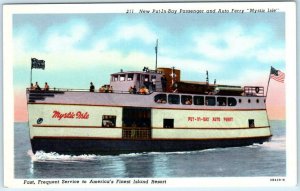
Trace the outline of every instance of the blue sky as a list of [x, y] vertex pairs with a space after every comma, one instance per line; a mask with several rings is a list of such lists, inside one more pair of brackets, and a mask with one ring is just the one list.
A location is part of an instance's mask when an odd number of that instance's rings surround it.
[[205, 71], [209, 71], [211, 83], [215, 79], [221, 84], [243, 85], [265, 79], [265, 83], [267, 83], [269, 72], [271, 65], [280, 70], [285, 70], [285, 21], [284, 13], [253, 13], [233, 14], [149, 14], [145, 15], [137, 14], [17, 14], [13, 17], [14, 69], [14, 84], [18, 89], [28, 86], [30, 78], [30, 59], [34, 57], [46, 61], [46, 70], [33, 70], [33, 81], [38, 81], [42, 84], [47, 81], [51, 87], [74, 88], [88, 88], [90, 80], [98, 87], [109, 82], [109, 75], [120, 70], [140, 70], [145, 66], [154, 69], [155, 61], [155, 48], [156, 39], [159, 39], [158, 67], [175, 67], [181, 69], [182, 80], [205, 81]]

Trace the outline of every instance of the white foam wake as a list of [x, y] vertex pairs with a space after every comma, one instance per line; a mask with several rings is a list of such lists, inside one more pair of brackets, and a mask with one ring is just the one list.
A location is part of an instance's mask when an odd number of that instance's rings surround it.
[[285, 136], [280, 136], [276, 137], [271, 137], [273, 138], [269, 141], [262, 144], [254, 144], [246, 147], [255, 148], [260, 148], [269, 150], [278, 151], [285, 151], [286, 149]]
[[262, 145], [265, 149], [272, 150], [281, 151], [285, 151], [286, 149], [286, 141], [285, 136], [281, 136], [279, 137], [274, 137], [268, 142], [263, 143], [263, 145]]
[[98, 160], [100, 156], [94, 155], [93, 154], [87, 155], [77, 155], [79, 156], [71, 155], [66, 155], [60, 154], [53, 152], [47, 153], [43, 151], [37, 151], [34, 155], [31, 149], [26, 153], [31, 157], [31, 161], [34, 162], [47, 162], [51, 161], [53, 162], [57, 161], [64, 162], [78, 162], [89, 161]]
[[59, 154], [55, 152], [53, 152], [47, 153], [43, 151], [38, 151], [34, 154], [32, 150], [28, 150], [27, 154], [31, 159], [32, 162], [69, 162], [67, 163], [74, 162], [78, 162], [93, 161], [100, 160], [106, 158], [115, 158], [113, 159], [120, 158], [135, 157], [139, 156], [154, 155], [173, 155], [192, 154], [196, 154], [200, 152], [211, 152], [217, 150], [215, 149], [207, 149], [205, 150], [191, 151], [187, 151], [167, 152], [150, 152], [136, 153], [132, 153], [116, 155], [94, 155], [96, 154], [70, 155]]

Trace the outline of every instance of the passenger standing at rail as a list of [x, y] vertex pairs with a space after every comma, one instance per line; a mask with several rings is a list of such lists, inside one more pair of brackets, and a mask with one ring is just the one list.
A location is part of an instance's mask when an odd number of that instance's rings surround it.
[[90, 82], [90, 92], [94, 92], [95, 88], [92, 82]]
[[45, 82], [44, 91], [49, 91], [49, 86], [47, 82]]
[[137, 92], [136, 86], [134, 86], [133, 89], [133, 94], [136, 94]]
[[34, 83], [31, 83], [30, 90], [35, 90], [35, 88], [33, 84]]
[[41, 89], [37, 81], [34, 87], [34, 89], [40, 91]]
[[161, 80], [162, 88], [163, 92], [166, 92], [167, 80], [164, 74], [161, 78]]
[[111, 93], [113, 93], [113, 87], [111, 86], [109, 86], [108, 92]]
[[129, 90], [128, 90], [130, 94], [133, 94], [133, 88], [134, 87], [130, 86]]

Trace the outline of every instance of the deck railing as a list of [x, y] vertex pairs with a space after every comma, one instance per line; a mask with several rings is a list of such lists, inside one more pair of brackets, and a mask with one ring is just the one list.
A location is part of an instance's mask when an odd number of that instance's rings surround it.
[[[31, 93], [40, 93], [55, 92], [59, 93], [60, 92], [89, 92], [89, 89], [77, 89], [61, 88], [51, 88], [48, 90], [40, 89], [42, 90], [32, 90], [29, 88], [26, 89], [26, 90]], [[130, 92], [128, 91], [123, 91], [115, 90], [109, 91], [110, 90], [103, 92], [95, 91], [92, 93], [109, 93], [126, 94], [130, 94]], [[150, 92], [147, 94], [141, 94], [137, 92], [137, 93], [134, 94], [141, 95], [148, 95], [153, 93], [154, 92]]]
[[151, 139], [151, 128], [123, 128], [122, 134], [122, 138], [125, 139]]
[[247, 96], [264, 96], [264, 87], [262, 86], [245, 86], [244, 89], [244, 94]]

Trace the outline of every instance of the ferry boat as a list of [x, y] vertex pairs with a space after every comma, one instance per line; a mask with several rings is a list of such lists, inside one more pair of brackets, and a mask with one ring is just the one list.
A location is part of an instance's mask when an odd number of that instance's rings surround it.
[[117, 73], [111, 74], [110, 83], [96, 90], [92, 89], [88, 90], [64, 89], [34, 90], [27, 88], [27, 101], [29, 120], [30, 138], [33, 152], [41, 151], [68, 154], [112, 154], [140, 152], [183, 151], [199, 150], [220, 147], [229, 147], [246, 146], [256, 143], [260, 144], [270, 139], [271, 135], [270, 126], [265, 104], [264, 87], [256, 86], [238, 86], [222, 85], [208, 82], [208, 75], [206, 81], [200, 82], [182, 81], [180, 76], [181, 71], [174, 68], [158, 68], [151, 70], [145, 68], [141, 71], [121, 71]]

